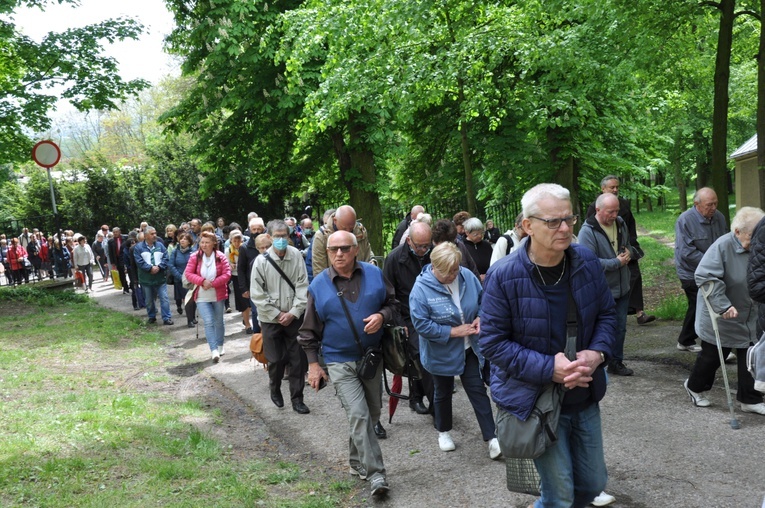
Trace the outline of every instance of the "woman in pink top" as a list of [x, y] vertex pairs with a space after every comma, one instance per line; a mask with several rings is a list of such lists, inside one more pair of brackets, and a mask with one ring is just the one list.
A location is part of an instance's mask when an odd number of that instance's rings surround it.
[[210, 348], [213, 363], [218, 363], [224, 352], [224, 325], [223, 316], [225, 307], [224, 302], [228, 296], [228, 283], [231, 277], [230, 265], [225, 255], [217, 249], [217, 240], [214, 233], [203, 231], [200, 235], [198, 251], [190, 256], [185, 272], [186, 278], [196, 286], [193, 291], [193, 297], [200, 315], [204, 322], [205, 334]]

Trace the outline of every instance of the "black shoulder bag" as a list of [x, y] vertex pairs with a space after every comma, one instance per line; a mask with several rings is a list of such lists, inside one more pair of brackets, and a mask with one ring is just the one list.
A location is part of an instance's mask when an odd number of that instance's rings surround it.
[[336, 286], [338, 290], [337, 295], [340, 300], [348, 322], [353, 334], [361, 356], [361, 360], [357, 370], [357, 374], [361, 379], [370, 380], [374, 378], [377, 372], [379, 366], [383, 360], [382, 350], [378, 347], [371, 346], [364, 350], [357, 331], [352, 319], [341, 290]]

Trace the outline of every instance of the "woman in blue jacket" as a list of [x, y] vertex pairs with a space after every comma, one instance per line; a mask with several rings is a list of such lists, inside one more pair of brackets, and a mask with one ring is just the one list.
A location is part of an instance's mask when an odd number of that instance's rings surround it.
[[431, 254], [431, 264], [425, 266], [416, 281], [410, 294], [410, 312], [414, 328], [420, 335], [420, 355], [423, 367], [433, 375], [434, 389], [434, 424], [439, 433], [439, 446], [442, 451], [451, 451], [456, 448], [449, 432], [452, 428], [452, 396], [455, 376], [460, 376], [463, 386], [476, 415], [484, 440], [488, 443], [490, 459], [498, 459], [501, 454], [495, 431], [495, 424], [490, 403], [482, 377], [484, 359], [478, 348], [478, 337], [480, 322], [478, 315], [482, 290], [480, 282], [471, 271], [460, 266], [462, 254], [452, 242], [443, 242], [434, 248]]

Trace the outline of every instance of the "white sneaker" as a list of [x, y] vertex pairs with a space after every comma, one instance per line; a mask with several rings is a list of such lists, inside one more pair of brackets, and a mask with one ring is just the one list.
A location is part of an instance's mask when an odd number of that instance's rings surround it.
[[606, 506], [615, 502], [616, 498], [604, 491], [594, 499], [590, 504], [597, 507]]
[[488, 443], [489, 455], [492, 460], [495, 460], [501, 457], [501, 450], [497, 438], [492, 438]]
[[678, 343], [676, 348], [680, 351], [685, 351], [695, 353], [697, 353], [701, 351], [701, 346], [694, 344], [687, 346]]
[[220, 356], [223, 356], [225, 354], [224, 345], [220, 345], [218, 349], [219, 351]]
[[215, 364], [219, 362], [220, 360], [220, 355], [218, 349], [216, 349], [211, 351], [212, 362]]
[[741, 409], [743, 412], [760, 414], [761, 415], [765, 415], [765, 403], [747, 404], [741, 403]]
[[449, 433], [450, 432], [439, 432], [438, 440], [440, 449], [445, 452], [452, 451], [456, 448], [454, 443]]
[[[695, 406], [700, 407], [707, 407], [711, 405], [710, 401], [706, 397], [703, 393], [698, 393], [694, 392], [688, 388], [688, 378], [682, 383]], [[763, 404], [764, 409], [765, 408], [765, 404]]]

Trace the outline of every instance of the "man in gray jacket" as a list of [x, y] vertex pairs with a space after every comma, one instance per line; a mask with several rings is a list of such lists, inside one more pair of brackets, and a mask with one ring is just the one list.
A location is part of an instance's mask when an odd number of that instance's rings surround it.
[[289, 229], [283, 220], [274, 220], [268, 223], [268, 232], [273, 240], [272, 246], [261, 256], [257, 256], [252, 269], [250, 288], [250, 297], [256, 306], [263, 336], [264, 351], [269, 363], [270, 394], [272, 402], [281, 409], [284, 405], [281, 389], [281, 384], [286, 364], [290, 364], [289, 375], [290, 395], [293, 409], [300, 414], [306, 414], [310, 412], [303, 400], [304, 379], [308, 368], [306, 356], [297, 342], [297, 335], [303, 320], [303, 315], [306, 307], [308, 286], [306, 266], [300, 251], [288, 245]]
[[675, 265], [677, 274], [688, 301], [688, 307], [678, 340], [677, 349], [696, 353], [701, 351], [701, 347], [696, 344], [697, 335], [694, 329], [698, 294], [698, 288], [694, 279], [694, 273], [705, 252], [718, 238], [727, 232], [726, 222], [722, 213], [717, 210], [718, 199], [715, 191], [707, 187], [696, 190], [693, 199], [694, 206], [681, 214], [675, 225]]
[[587, 247], [597, 255], [604, 270], [606, 279], [616, 304], [616, 338], [608, 368], [609, 373], [628, 377], [633, 374], [633, 370], [626, 367], [623, 362], [623, 349], [626, 333], [626, 324], [630, 293], [630, 272], [627, 265], [635, 254], [629, 243], [629, 233], [624, 222], [618, 215], [620, 205], [617, 196], [606, 192], [598, 197], [595, 204], [596, 214], [585, 221], [579, 235], [579, 243]]

